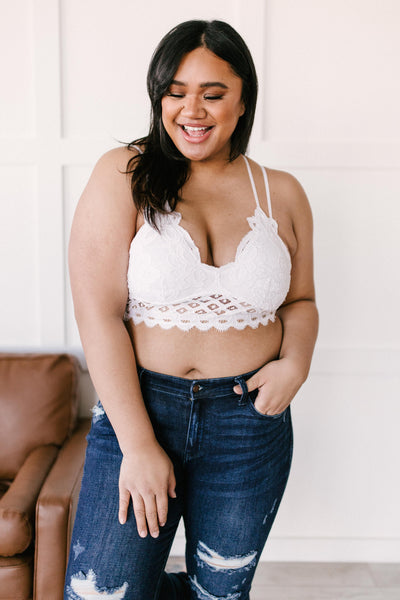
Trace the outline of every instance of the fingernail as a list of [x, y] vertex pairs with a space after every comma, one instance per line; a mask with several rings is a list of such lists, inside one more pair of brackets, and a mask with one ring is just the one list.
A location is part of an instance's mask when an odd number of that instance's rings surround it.
[[159, 535], [159, 531], [155, 531], [151, 532], [152, 537], [157, 538]]
[[147, 532], [143, 530], [141, 532], [140, 530], [139, 536], [143, 538], [147, 536]]
[[166, 525], [164, 524], [167, 522], [164, 521], [160, 523], [161, 528], [162, 527]]
[[121, 525], [125, 524], [126, 520], [121, 517], [119, 518], [119, 522]]

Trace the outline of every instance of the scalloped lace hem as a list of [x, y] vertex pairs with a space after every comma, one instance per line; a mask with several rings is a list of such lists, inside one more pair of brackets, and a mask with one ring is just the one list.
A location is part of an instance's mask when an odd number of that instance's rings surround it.
[[231, 328], [242, 330], [247, 327], [255, 329], [260, 325], [266, 325], [270, 322], [275, 322], [275, 313], [262, 312], [261, 314], [246, 313], [229, 318], [221, 318], [209, 320], [203, 319], [194, 320], [190, 319], [173, 319], [165, 318], [161, 319], [138, 313], [126, 314], [124, 318], [126, 320], [132, 319], [135, 324], [144, 323], [146, 326], [153, 327], [157, 325], [164, 329], [169, 329], [176, 327], [184, 331], [188, 331], [194, 328], [204, 331], [214, 328], [219, 331], [225, 331]]

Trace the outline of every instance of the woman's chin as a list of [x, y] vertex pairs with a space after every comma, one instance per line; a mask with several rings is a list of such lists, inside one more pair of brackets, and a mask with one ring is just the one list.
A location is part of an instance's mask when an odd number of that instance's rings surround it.
[[177, 145], [179, 150], [188, 160], [197, 162], [218, 159], [225, 159], [229, 158], [230, 150], [230, 144], [226, 144], [220, 147], [215, 147], [215, 145], [205, 142], [192, 144], [189, 142]]

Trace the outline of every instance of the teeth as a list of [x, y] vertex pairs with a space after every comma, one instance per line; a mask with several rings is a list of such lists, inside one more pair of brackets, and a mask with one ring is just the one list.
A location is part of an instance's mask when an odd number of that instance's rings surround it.
[[206, 126], [204, 127], [197, 127], [187, 126], [183, 125], [182, 127], [189, 135], [200, 136], [206, 132], [206, 131], [210, 128]]
[[187, 126], [183, 126], [184, 129], [190, 132], [194, 132], [203, 131], [207, 129], [207, 127], [197, 127]]

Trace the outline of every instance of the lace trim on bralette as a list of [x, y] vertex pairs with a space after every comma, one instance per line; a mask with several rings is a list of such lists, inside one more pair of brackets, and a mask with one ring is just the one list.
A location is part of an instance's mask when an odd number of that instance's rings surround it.
[[225, 331], [230, 328], [234, 328], [240, 330], [246, 327], [257, 328], [260, 324], [265, 325], [271, 321], [275, 321], [275, 314], [254, 307], [248, 303], [234, 298], [229, 299], [220, 294], [212, 294], [208, 296], [199, 297], [169, 305], [159, 305], [131, 299], [128, 302], [124, 318], [126, 320], [132, 319], [135, 324], [143, 322], [147, 326], [153, 327], [157, 325], [164, 329], [169, 329], [176, 326], [183, 331], [187, 331], [194, 327], [200, 330], [205, 331], [214, 328], [220, 331]]

